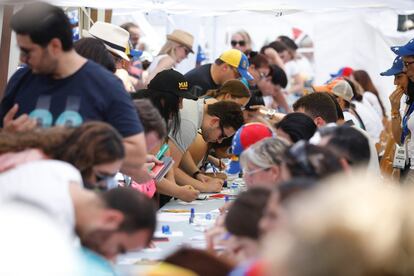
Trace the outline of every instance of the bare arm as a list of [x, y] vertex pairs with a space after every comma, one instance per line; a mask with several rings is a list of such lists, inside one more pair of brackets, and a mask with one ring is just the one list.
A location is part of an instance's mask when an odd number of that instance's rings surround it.
[[[217, 192], [221, 190], [222, 184], [219, 180], [215, 179], [211, 179], [211, 181], [204, 183], [192, 177], [182, 170], [179, 166], [183, 158], [183, 154], [178, 148], [173, 141], [169, 140], [169, 144], [171, 152], [171, 155], [175, 162], [174, 167], [174, 175], [177, 185], [189, 185], [193, 187], [201, 192]], [[199, 169], [194, 165], [196, 169], [193, 173]]]
[[301, 94], [303, 93], [304, 85], [304, 81], [300, 75], [301, 74], [295, 74], [293, 78], [293, 82], [288, 92], [291, 93], [297, 93]]
[[264, 54], [268, 57], [270, 64], [275, 64], [277, 65], [284, 70], [285, 70], [284, 64], [278, 53], [274, 49], [269, 47], [265, 49]]
[[145, 142], [144, 133], [142, 133], [127, 137], [123, 139], [123, 142], [125, 149], [126, 156], [122, 167], [121, 172], [130, 176], [138, 183], [142, 183], [150, 180], [150, 176], [144, 165], [146, 161], [146, 157], [147, 155], [146, 150], [146, 146]]
[[179, 165], [179, 168], [183, 170], [186, 174], [191, 175], [195, 172], [199, 170], [192, 157], [189, 151], [187, 151], [183, 154], [182, 159]]
[[172, 168], [167, 175], [167, 176], [157, 183], [157, 189], [159, 193], [177, 198], [187, 202], [190, 202], [196, 199], [199, 193], [199, 191], [195, 189], [188, 185], [184, 186], [178, 186], [174, 180], [174, 172]]
[[273, 96], [274, 100], [288, 113], [292, 111], [288, 104], [287, 103], [286, 99], [283, 93], [280, 89], [275, 89], [275, 92]]
[[401, 98], [404, 92], [401, 88], [397, 87], [397, 88], [389, 97], [391, 105], [391, 129], [393, 137], [396, 143], [400, 144], [401, 142], [401, 135], [402, 131], [401, 122], [402, 121], [400, 113], [400, 106]]

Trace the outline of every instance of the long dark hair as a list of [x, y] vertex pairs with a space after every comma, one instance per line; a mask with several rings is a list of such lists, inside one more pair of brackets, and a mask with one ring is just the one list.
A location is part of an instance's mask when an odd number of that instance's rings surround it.
[[180, 119], [179, 107], [180, 99], [179, 97], [171, 93], [154, 90], [149, 90], [145, 89], [133, 94], [133, 99], [141, 99], [145, 98], [150, 100], [152, 103], [158, 110], [165, 121], [167, 126], [167, 131], [172, 133], [173, 136], [178, 132], [181, 120]]
[[408, 81], [407, 89], [406, 93], [407, 97], [406, 102], [407, 105], [411, 105], [414, 101], [414, 82], [412, 82], [409, 78]]
[[353, 75], [356, 81], [361, 85], [364, 90], [364, 92], [368, 91], [373, 93], [377, 98], [381, 107], [383, 117], [386, 117], [386, 114], [384, 106], [379, 96], [379, 94], [368, 73], [364, 70], [357, 70], [353, 72]]

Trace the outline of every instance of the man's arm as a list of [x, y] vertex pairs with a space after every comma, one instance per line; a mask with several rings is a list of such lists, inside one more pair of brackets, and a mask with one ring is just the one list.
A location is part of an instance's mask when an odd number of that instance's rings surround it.
[[[221, 191], [222, 185], [221, 181], [217, 179], [210, 179], [208, 182], [204, 183], [196, 179], [186, 173], [181, 169], [179, 167], [183, 157], [183, 154], [178, 148], [174, 142], [170, 140], [169, 144], [171, 155], [175, 162], [174, 167], [174, 175], [177, 185], [190, 185], [201, 192], [217, 192]], [[198, 170], [193, 161], [194, 166], [196, 169], [193, 173]]]
[[144, 133], [142, 133], [127, 137], [123, 139], [123, 142], [125, 149], [126, 156], [121, 169], [121, 172], [130, 176], [138, 183], [143, 183], [150, 180], [151, 178], [145, 166], [143, 166], [146, 161], [146, 147]]
[[174, 178], [174, 173], [172, 168], [168, 173], [167, 176], [157, 183], [157, 191], [161, 194], [168, 195], [182, 200], [188, 202], [190, 202], [196, 199], [199, 193], [199, 191], [195, 189], [188, 185], [184, 186], [179, 186], [175, 183]]
[[179, 165], [179, 168], [189, 175], [191, 175], [195, 172], [199, 170], [192, 157], [189, 151], [186, 151], [183, 155], [181, 161]]

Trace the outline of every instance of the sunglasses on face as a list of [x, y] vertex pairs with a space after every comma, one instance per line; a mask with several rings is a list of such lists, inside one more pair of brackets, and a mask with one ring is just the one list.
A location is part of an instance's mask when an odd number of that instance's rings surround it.
[[241, 41], [231, 40], [231, 44], [234, 48], [236, 45], [240, 45], [242, 47], [246, 46], [246, 42], [242, 40]]
[[191, 53], [190, 49], [185, 46], [179, 46], [182, 47], [184, 50], [186, 55], [189, 55], [190, 51]]
[[259, 76], [261, 80], [264, 79], [265, 79], [270, 75], [263, 73], [265, 72], [260, 72], [259, 70]]
[[96, 172], [95, 174], [96, 182], [95, 184], [87, 183], [85, 183], [85, 186], [90, 189], [92, 189], [98, 191], [105, 191], [109, 189], [114, 188], [115, 185], [117, 185], [117, 181], [115, 180], [116, 172], [115, 174], [111, 174]]
[[403, 62], [403, 63], [405, 67], [409, 67], [409, 65], [414, 64], [414, 61], [409, 61], [411, 62]]

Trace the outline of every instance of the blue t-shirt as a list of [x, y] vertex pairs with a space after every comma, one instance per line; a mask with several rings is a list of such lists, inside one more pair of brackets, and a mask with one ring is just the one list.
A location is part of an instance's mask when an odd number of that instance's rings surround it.
[[2, 125], [5, 114], [18, 102], [19, 108], [17, 116], [28, 113], [32, 117], [38, 119], [45, 126], [69, 123], [75, 126], [83, 122], [93, 120], [106, 122], [113, 126], [125, 138], [142, 132], [143, 128], [131, 98], [124, 88], [121, 81], [115, 76], [101, 66], [89, 60], [75, 74], [63, 79], [54, 79], [47, 75], [33, 74], [28, 66], [20, 69], [12, 76], [6, 88], [5, 95], [0, 106], [0, 125]]

